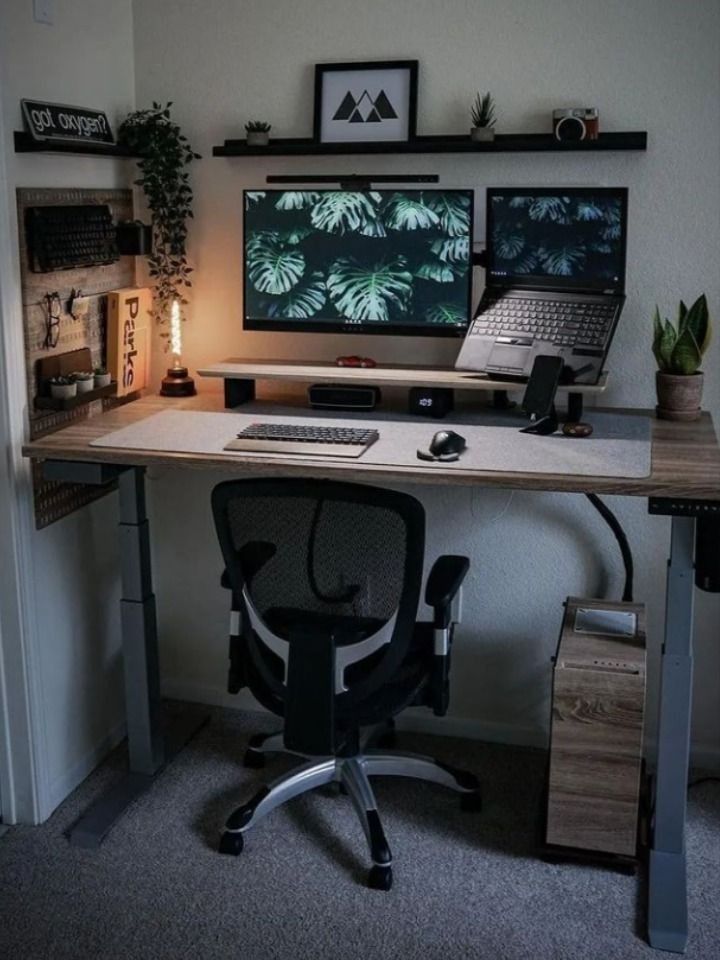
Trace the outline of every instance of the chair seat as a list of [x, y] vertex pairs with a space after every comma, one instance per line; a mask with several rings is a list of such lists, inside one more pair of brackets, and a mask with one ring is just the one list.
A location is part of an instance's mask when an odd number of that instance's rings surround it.
[[[347, 711], [344, 708], [342, 696], [337, 700], [336, 719], [342, 730], [379, 723], [417, 701], [430, 676], [433, 660], [433, 624], [421, 622], [416, 623], [408, 651], [393, 680]], [[335, 633], [337, 646], [356, 643], [375, 633], [383, 624], [383, 620], [320, 613], [289, 607], [276, 607], [263, 611], [263, 620], [277, 636], [288, 636], [291, 628], [300, 626]], [[249, 682], [256, 696], [265, 707], [282, 716], [284, 703], [270, 692], [260, 677], [250, 666], [251, 673], [256, 675]], [[362, 661], [349, 666], [345, 673], [346, 682], [350, 685], [363, 679], [383, 655], [384, 647]], [[260, 648], [260, 653], [273, 670], [281, 668], [280, 660], [266, 648]]]

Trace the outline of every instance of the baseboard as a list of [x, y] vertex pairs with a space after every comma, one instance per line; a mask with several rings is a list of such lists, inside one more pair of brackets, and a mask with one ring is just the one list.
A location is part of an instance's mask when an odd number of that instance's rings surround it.
[[424, 733], [519, 746], [535, 747], [545, 749], [548, 743], [547, 733], [541, 729], [450, 715], [439, 717], [419, 708], [406, 710], [397, 717], [397, 729], [411, 732]]
[[114, 726], [110, 732], [93, 748], [86, 753], [83, 757], [60, 777], [51, 784], [49, 794], [51, 809], [46, 812], [45, 820], [59, 805], [102, 761], [126, 736], [126, 724], [124, 720]]
[[[414, 732], [545, 749], [548, 745], [548, 734], [544, 729], [456, 716], [437, 717], [425, 710], [408, 709], [397, 718], [398, 729]], [[169, 698], [223, 707], [267, 713], [245, 688], [239, 695], [228, 694], [226, 690], [209, 684], [200, 684], [189, 680], [165, 679], [162, 685], [163, 695]], [[699, 743], [691, 747], [691, 766], [709, 770], [720, 770], [720, 747]], [[655, 742], [647, 742], [645, 752], [651, 767], [656, 755]]]

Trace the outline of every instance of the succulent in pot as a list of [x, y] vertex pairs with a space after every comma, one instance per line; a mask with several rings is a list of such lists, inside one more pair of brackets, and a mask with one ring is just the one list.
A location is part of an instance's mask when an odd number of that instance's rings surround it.
[[83, 394], [89, 392], [94, 389], [94, 373], [91, 371], [76, 371], [72, 376], [77, 386], [77, 394]]
[[478, 92], [471, 107], [471, 116], [472, 120], [471, 137], [474, 141], [487, 142], [493, 140], [495, 135], [494, 124], [496, 119], [494, 99], [489, 91], [483, 95]]
[[111, 383], [111, 375], [104, 367], [100, 366], [95, 368], [94, 373], [94, 384], [95, 388], [99, 388], [107, 386]]
[[689, 308], [680, 300], [677, 325], [666, 319], [662, 320], [657, 305], [654, 317], [653, 351], [658, 365], [656, 376], [657, 400], [656, 412], [660, 419], [692, 421], [699, 418], [704, 376], [700, 369], [702, 358], [709, 344], [711, 335], [711, 325], [706, 298], [703, 293]]
[[49, 379], [50, 393], [53, 398], [60, 399], [66, 399], [76, 396], [77, 390], [77, 385], [75, 379], [71, 374], [66, 376], [57, 376]]
[[262, 121], [253, 120], [245, 124], [247, 144], [253, 146], [264, 146], [269, 144], [269, 132], [272, 124]]

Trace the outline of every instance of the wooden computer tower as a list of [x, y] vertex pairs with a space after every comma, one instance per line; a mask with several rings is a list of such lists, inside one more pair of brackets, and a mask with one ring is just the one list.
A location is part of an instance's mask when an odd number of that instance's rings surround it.
[[[644, 605], [568, 598], [554, 667], [546, 831], [546, 845], [635, 857], [637, 843], [646, 675], [645, 614]], [[577, 611], [600, 610], [636, 614], [634, 636], [576, 631]]]

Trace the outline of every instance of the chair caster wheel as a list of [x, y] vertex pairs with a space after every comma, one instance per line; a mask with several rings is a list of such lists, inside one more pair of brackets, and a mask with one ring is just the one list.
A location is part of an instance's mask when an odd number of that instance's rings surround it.
[[218, 849], [221, 854], [239, 856], [243, 849], [244, 842], [242, 833], [224, 832], [221, 838]]
[[371, 869], [368, 874], [368, 887], [372, 889], [387, 891], [391, 889], [393, 880], [391, 867], [375, 865]]
[[245, 753], [243, 760], [244, 767], [252, 769], [260, 769], [265, 767], [266, 763], [266, 759], [264, 754], [250, 747]]
[[482, 808], [482, 798], [479, 790], [474, 790], [474, 791], [462, 794], [460, 801], [460, 806], [463, 811], [474, 812], [479, 812]]

